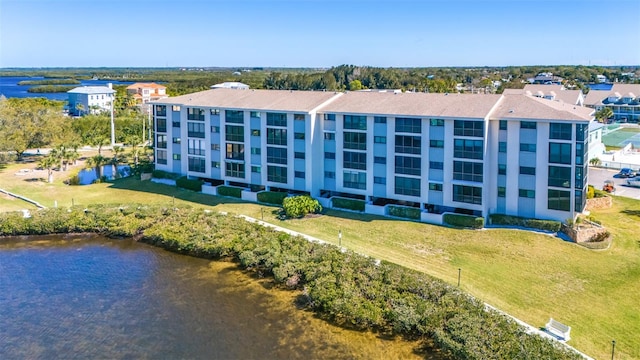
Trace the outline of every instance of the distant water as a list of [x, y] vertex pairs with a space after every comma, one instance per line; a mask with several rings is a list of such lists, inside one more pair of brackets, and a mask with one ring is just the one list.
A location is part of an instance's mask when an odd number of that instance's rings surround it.
[[[32, 80], [42, 80], [46, 78], [42, 77], [4, 77], [0, 76], [0, 95], [3, 95], [8, 98], [43, 97], [52, 100], [60, 100], [65, 101], [69, 98], [66, 92], [60, 93], [30, 93], [26, 91], [34, 85], [18, 85], [19, 81]], [[76, 86], [106, 86], [107, 83], [111, 83], [115, 85], [129, 85], [135, 82], [107, 80], [78, 80], [81, 82]]]
[[588, 87], [592, 90], [603, 90], [607, 91], [612, 89], [613, 84], [609, 83], [594, 83], [592, 84], [588, 84]]
[[[79, 180], [79, 185], [86, 185], [91, 184], [97, 179], [97, 175], [96, 168], [89, 168], [81, 170], [78, 174]], [[101, 167], [101, 175], [107, 178], [107, 180], [112, 180], [116, 178], [115, 174], [113, 174], [113, 165], [105, 165]], [[126, 165], [118, 165], [116, 170], [119, 177], [127, 177], [131, 175], [131, 170], [130, 166]]]

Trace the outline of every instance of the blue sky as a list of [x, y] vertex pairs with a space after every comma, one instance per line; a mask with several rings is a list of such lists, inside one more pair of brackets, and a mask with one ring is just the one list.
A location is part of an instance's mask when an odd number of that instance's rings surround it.
[[257, 67], [329, 67], [343, 64], [388, 67], [547, 65], [565, 64], [586, 65], [640, 65], [640, 0], [634, 0], [377, 0], [112, 0], [0, 0], [0, 67]]

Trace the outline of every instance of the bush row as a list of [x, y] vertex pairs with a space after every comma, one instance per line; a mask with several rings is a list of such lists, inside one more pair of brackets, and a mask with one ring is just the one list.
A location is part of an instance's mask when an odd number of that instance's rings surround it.
[[285, 192], [264, 191], [257, 193], [257, 198], [258, 202], [259, 202], [276, 205], [280, 206], [283, 204], [283, 200], [289, 195]]
[[237, 187], [225, 186], [221, 186], [223, 185], [216, 187], [217, 191], [217, 194], [221, 196], [226, 196], [230, 197], [241, 198], [242, 196], [242, 188]]
[[402, 206], [396, 206], [390, 205], [388, 207], [389, 215], [399, 217], [405, 218], [409, 219], [420, 220], [421, 216], [421, 210], [417, 208], [408, 207]]
[[489, 216], [491, 224], [495, 225], [516, 226], [543, 230], [546, 231], [556, 232], [560, 231], [561, 226], [561, 222], [548, 220], [531, 219], [514, 216], [505, 215], [499, 214], [492, 214]]
[[176, 185], [177, 187], [199, 192], [203, 189], [202, 188], [203, 181], [199, 179], [190, 179], [185, 176], [183, 176], [176, 179]]
[[181, 177], [180, 176], [179, 174], [169, 172], [161, 170], [153, 170], [152, 173], [153, 178], [162, 179], [167, 179], [176, 180]]
[[484, 218], [480, 217], [476, 217], [468, 215], [458, 214], [443, 214], [443, 220], [444, 224], [456, 227], [471, 228], [476, 229], [480, 229], [484, 227]]
[[581, 359], [578, 355], [550, 340], [526, 333], [524, 329], [509, 318], [488, 309], [479, 301], [465, 294], [455, 287], [424, 274], [385, 262], [378, 264], [372, 259], [349, 251], [343, 252], [331, 245], [315, 243], [233, 217], [204, 212], [200, 209], [129, 206], [118, 207], [92, 206], [88, 208], [52, 209], [35, 212], [32, 218], [24, 219], [17, 213], [0, 214], [0, 235], [19, 235], [88, 231], [97, 232], [112, 236], [130, 236], [138, 234], [142, 241], [180, 253], [213, 259], [224, 258], [232, 259], [248, 270], [272, 277], [279, 286], [302, 290], [301, 302], [324, 318], [350, 328], [375, 330], [412, 337], [428, 337], [447, 354], [458, 359]]
[[332, 197], [332, 207], [336, 208], [352, 210], [357, 211], [365, 211], [365, 202], [362, 200], [352, 199], [346, 198]]

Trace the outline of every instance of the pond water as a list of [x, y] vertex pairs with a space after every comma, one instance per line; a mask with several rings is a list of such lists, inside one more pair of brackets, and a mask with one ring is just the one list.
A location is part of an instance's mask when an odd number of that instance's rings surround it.
[[[101, 167], [101, 175], [106, 177], [108, 181], [109, 180], [122, 177], [127, 177], [131, 175], [131, 169], [129, 165], [118, 165], [116, 170], [117, 176], [114, 173], [114, 167], [111, 165], [106, 165]], [[78, 174], [79, 180], [79, 185], [85, 185], [92, 184], [98, 178], [98, 174], [96, 168], [89, 168], [81, 170]]]
[[381, 339], [374, 334], [351, 331], [335, 327], [294, 306], [295, 293], [268, 289], [269, 281], [252, 279], [228, 262], [215, 262], [175, 254], [128, 239], [117, 240], [94, 237], [67, 235], [24, 239], [10, 238], [0, 239], [0, 359], [118, 358], [141, 359], [382, 359], [396, 358], [411, 359], [432, 356], [413, 352], [418, 343]]

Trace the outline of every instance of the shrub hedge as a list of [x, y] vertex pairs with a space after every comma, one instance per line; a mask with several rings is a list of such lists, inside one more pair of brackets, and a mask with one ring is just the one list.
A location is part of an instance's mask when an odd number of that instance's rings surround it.
[[495, 225], [516, 226], [538, 229], [546, 231], [556, 232], [560, 231], [561, 227], [561, 222], [548, 220], [531, 219], [514, 216], [505, 215], [501, 214], [492, 214], [489, 216], [491, 224]]
[[352, 210], [359, 211], [365, 211], [365, 203], [363, 200], [351, 199], [347, 198], [333, 197], [332, 200], [332, 207], [336, 208]]
[[238, 198], [241, 198], [242, 194], [242, 188], [237, 187], [223, 186], [221, 185], [216, 188], [217, 190], [217, 194], [222, 196], [226, 196]]
[[162, 179], [167, 179], [176, 180], [181, 177], [180, 176], [179, 174], [169, 172], [161, 170], [153, 170], [152, 173], [153, 178]]
[[444, 214], [443, 218], [443, 222], [448, 225], [456, 227], [471, 228], [476, 229], [480, 229], [484, 227], [484, 218], [480, 217], [476, 217], [468, 215], [458, 214]]
[[300, 195], [284, 198], [282, 205], [284, 210], [287, 217], [292, 218], [298, 218], [303, 217], [310, 213], [318, 213], [322, 211], [322, 207], [318, 200], [306, 195]]
[[185, 176], [177, 178], [176, 181], [176, 186], [182, 188], [199, 192], [203, 189], [202, 188], [203, 181], [198, 179], [189, 179]]
[[389, 215], [399, 217], [417, 220], [421, 219], [421, 210], [416, 208], [400, 206], [395, 206], [391, 205], [388, 207]]
[[258, 202], [266, 203], [275, 205], [282, 206], [283, 202], [283, 200], [287, 197], [288, 193], [284, 192], [262, 191], [257, 194], [257, 198]]
[[579, 355], [549, 339], [527, 333], [525, 329], [511, 319], [492, 310], [487, 310], [482, 302], [469, 296], [456, 287], [422, 273], [385, 262], [379, 264], [373, 259], [326, 244], [315, 243], [230, 216], [209, 213], [199, 209], [136, 205], [112, 207], [94, 205], [86, 209], [78, 206], [68, 209], [48, 209], [34, 212], [32, 218], [25, 219], [18, 213], [0, 213], [0, 235], [23, 235], [72, 232], [95, 232], [110, 236], [137, 236], [141, 241], [180, 253], [212, 259], [225, 258], [238, 262], [246, 270], [269, 276], [280, 286], [302, 290], [301, 302], [324, 318], [350, 328], [368, 329], [411, 337], [430, 338], [445, 354], [458, 359], [582, 359]]

